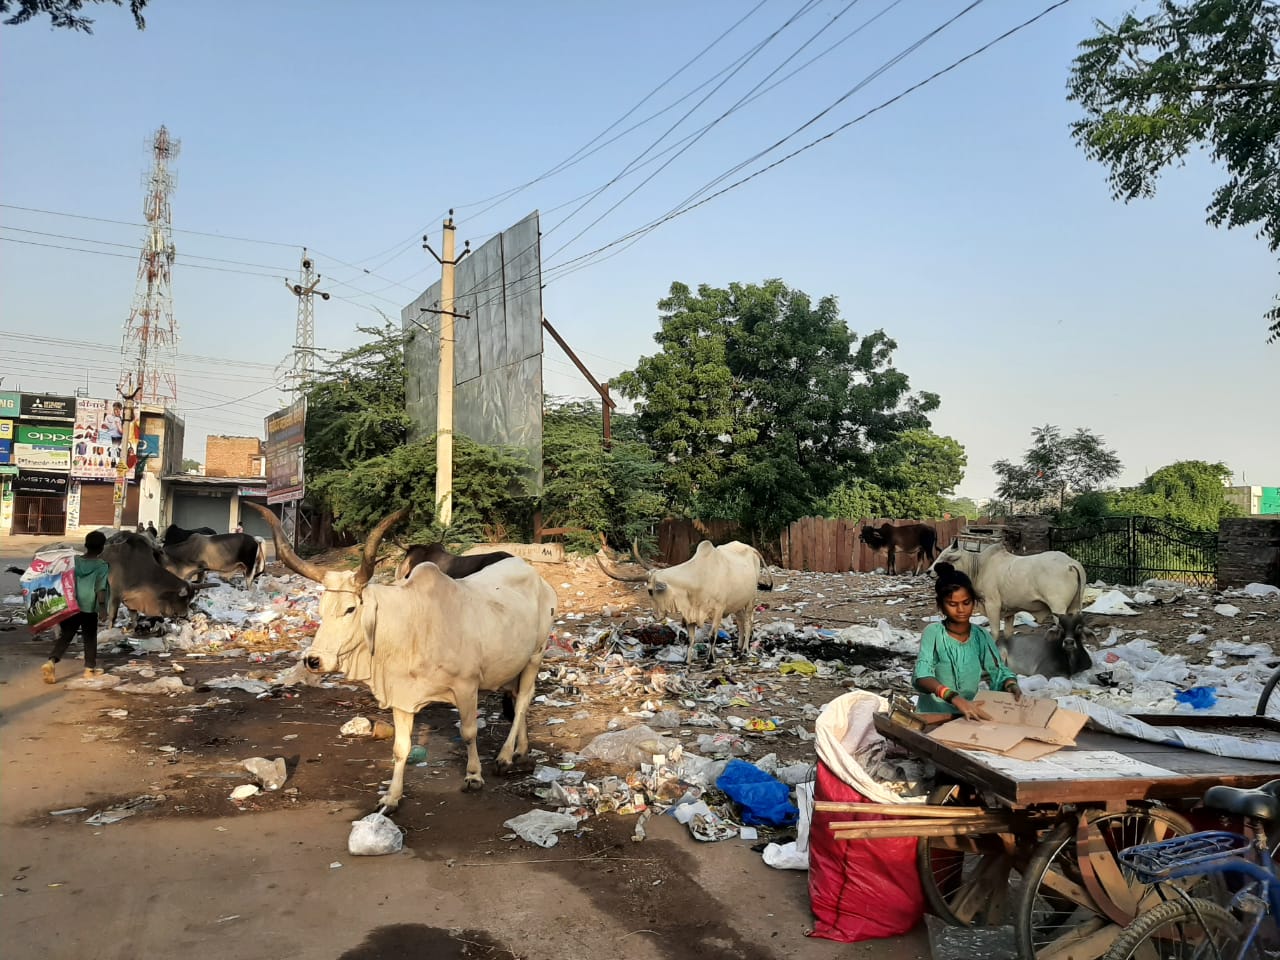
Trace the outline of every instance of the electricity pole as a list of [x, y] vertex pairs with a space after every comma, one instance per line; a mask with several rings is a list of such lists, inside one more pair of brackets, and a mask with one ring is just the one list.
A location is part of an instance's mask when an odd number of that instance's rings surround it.
[[429, 244], [428, 237], [424, 235], [423, 246], [442, 266], [440, 309], [427, 311], [439, 314], [440, 359], [438, 379], [436, 457], [436, 501], [439, 521], [444, 528], [450, 526], [452, 513], [452, 497], [455, 375], [454, 370], [454, 319], [459, 315], [454, 312], [455, 280], [455, 267], [469, 252], [469, 240], [460, 255], [455, 258], [455, 228], [451, 210], [443, 225], [442, 255], [437, 255]]
[[142, 391], [145, 379], [140, 369], [138, 383], [134, 387], [132, 372], [128, 377], [129, 388], [128, 392], [122, 387], [118, 387], [118, 391], [124, 402], [123, 423], [123, 434], [113, 495], [114, 507], [114, 529], [121, 529], [127, 496], [128, 478], [128, 451], [133, 438], [133, 424], [136, 415], [135, 400]]

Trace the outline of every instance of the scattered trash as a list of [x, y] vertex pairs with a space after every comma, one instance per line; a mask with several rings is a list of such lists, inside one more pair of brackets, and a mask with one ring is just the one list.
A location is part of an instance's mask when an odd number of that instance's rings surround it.
[[1214, 611], [1220, 615], [1225, 617], [1232, 618], [1236, 617], [1241, 611], [1239, 607], [1229, 604], [1222, 603], [1214, 606]]
[[260, 757], [253, 757], [243, 761], [242, 766], [256, 779], [263, 789], [270, 791], [278, 790], [287, 781], [287, 768], [284, 758], [277, 758], [270, 760]]
[[200, 684], [201, 688], [216, 689], [236, 689], [256, 695], [270, 693], [271, 685], [261, 680], [252, 679], [235, 674], [230, 676], [215, 678]]
[[87, 812], [87, 807], [80, 806], [78, 807], [67, 808], [58, 810], [50, 811], [49, 815], [54, 816], [64, 816]]
[[738, 835], [738, 827], [720, 816], [709, 808], [704, 800], [678, 805], [672, 809], [672, 814], [680, 822], [689, 826], [691, 835], [699, 841], [712, 842], [730, 839]]
[[261, 792], [260, 787], [255, 784], [244, 784], [234, 788], [228, 798], [233, 801], [239, 801], [247, 799], [256, 795]]
[[634, 766], [650, 761], [656, 755], [665, 755], [677, 746], [676, 742], [658, 733], [648, 726], [643, 724], [629, 729], [603, 733], [595, 737], [580, 753], [584, 758]]
[[790, 788], [774, 777], [755, 766], [740, 760], [731, 760], [716, 781], [716, 786], [741, 808], [743, 821], [747, 825], [787, 826], [795, 822], [799, 811], [790, 801]]
[[1213, 707], [1217, 702], [1216, 691], [1214, 687], [1204, 686], [1200, 686], [1178, 691], [1175, 695], [1175, 699], [1180, 703], [1188, 704], [1194, 709], [1201, 710]]
[[379, 719], [373, 723], [371, 734], [373, 739], [378, 740], [388, 740], [393, 738], [394, 734], [394, 726], [386, 721]]
[[139, 812], [153, 807], [165, 799], [163, 795], [148, 795], [144, 794], [96, 813], [84, 821], [85, 824], [97, 826], [113, 824], [133, 816]]
[[579, 822], [578, 818], [567, 814], [536, 809], [504, 822], [504, 826], [514, 831], [520, 838], [544, 848], [552, 847], [558, 843], [558, 832], [575, 829]]
[[356, 716], [342, 725], [339, 731], [341, 735], [351, 737], [365, 737], [370, 735], [373, 729], [371, 721], [367, 718], [362, 716]]
[[1250, 583], [1244, 587], [1242, 592], [1248, 596], [1258, 598], [1267, 598], [1271, 597], [1280, 598], [1280, 586], [1260, 583]]
[[69, 689], [88, 690], [94, 690], [98, 691], [111, 689], [119, 687], [124, 690], [123, 678], [112, 674], [103, 674], [90, 677], [79, 676], [66, 681], [65, 687]]
[[1118, 616], [1137, 616], [1139, 612], [1129, 607], [1129, 598], [1121, 591], [1113, 589], [1101, 593], [1093, 603], [1083, 609], [1084, 613], [1097, 615]]
[[392, 820], [380, 812], [374, 812], [352, 823], [347, 846], [350, 854], [356, 856], [379, 856], [400, 852], [403, 848], [403, 832]]
[[407, 762], [413, 764], [418, 764], [426, 762], [428, 758], [428, 751], [425, 746], [418, 744], [411, 748], [407, 758]]
[[124, 683], [117, 686], [118, 692], [143, 695], [160, 694], [171, 696], [190, 692], [192, 688], [186, 686], [178, 676], [168, 676], [155, 679], [146, 683]]

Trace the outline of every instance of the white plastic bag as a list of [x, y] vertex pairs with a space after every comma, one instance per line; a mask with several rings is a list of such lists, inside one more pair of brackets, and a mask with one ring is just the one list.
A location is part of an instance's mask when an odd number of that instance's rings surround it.
[[580, 753], [584, 758], [601, 760], [606, 762], [636, 766], [642, 763], [651, 762], [655, 755], [666, 755], [677, 746], [678, 742], [661, 735], [648, 726], [643, 724], [629, 729], [603, 733], [594, 738]]
[[567, 814], [535, 809], [517, 817], [504, 821], [504, 826], [510, 829], [523, 839], [544, 848], [548, 848], [558, 843], [557, 831], [576, 829], [579, 821], [576, 817]]
[[360, 856], [377, 856], [399, 852], [403, 847], [403, 834], [393, 821], [378, 811], [353, 822], [348, 841], [348, 850], [351, 855]]

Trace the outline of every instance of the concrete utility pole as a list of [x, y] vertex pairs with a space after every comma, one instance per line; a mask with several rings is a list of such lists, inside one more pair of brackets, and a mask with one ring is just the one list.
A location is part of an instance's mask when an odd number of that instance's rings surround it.
[[142, 391], [145, 380], [142, 370], [141, 360], [137, 386], [133, 386], [133, 374], [128, 374], [129, 392], [122, 387], [118, 387], [118, 391], [124, 402], [123, 423], [123, 435], [113, 495], [114, 509], [113, 527], [121, 530], [127, 497], [128, 479], [128, 451], [133, 435], [133, 423], [136, 417], [135, 400]]
[[452, 514], [452, 497], [455, 375], [454, 370], [454, 319], [459, 315], [454, 312], [455, 280], [455, 267], [469, 252], [469, 240], [461, 254], [455, 258], [455, 228], [451, 210], [443, 225], [442, 255], [437, 255], [429, 244], [427, 235], [423, 237], [423, 247], [440, 263], [442, 270], [440, 309], [428, 311], [439, 315], [440, 354], [437, 405], [436, 501], [439, 521], [445, 527], [450, 526]]

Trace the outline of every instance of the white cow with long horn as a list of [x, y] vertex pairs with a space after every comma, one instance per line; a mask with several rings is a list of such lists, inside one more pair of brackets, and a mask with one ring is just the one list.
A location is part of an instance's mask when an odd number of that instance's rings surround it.
[[757, 590], [772, 590], [772, 578], [759, 551], [747, 544], [734, 541], [717, 546], [703, 539], [689, 561], [663, 569], [654, 569], [643, 561], [634, 542], [632, 546], [632, 558], [647, 571], [632, 575], [616, 572], [598, 550], [595, 557], [603, 572], [617, 581], [645, 583], [656, 617], [679, 619], [689, 633], [688, 664], [693, 662], [697, 626], [705, 622], [711, 623], [708, 641], [709, 662], [714, 662], [714, 645], [723, 616], [732, 613], [738, 628], [738, 652], [743, 655], [749, 649], [753, 626]]
[[320, 602], [321, 625], [303, 663], [308, 670], [322, 673], [343, 671], [348, 679], [366, 683], [382, 708], [392, 709], [394, 722], [394, 770], [391, 785], [381, 802], [392, 811], [399, 805], [416, 712], [432, 702], [450, 703], [457, 707], [468, 755], [463, 790], [478, 789], [484, 785], [476, 744], [479, 690], [513, 691], [516, 705], [511, 730], [498, 755], [497, 769], [505, 772], [528, 752], [526, 718], [556, 607], [556, 594], [525, 561], [512, 556], [459, 581], [448, 578], [434, 563], [419, 564], [407, 578], [387, 585], [369, 584], [380, 542], [389, 529], [408, 515], [409, 507], [392, 514], [374, 528], [365, 544], [358, 571], [332, 571], [299, 558], [290, 547], [276, 516], [261, 506], [250, 503], [272, 526], [277, 555], [290, 569], [325, 586]]

